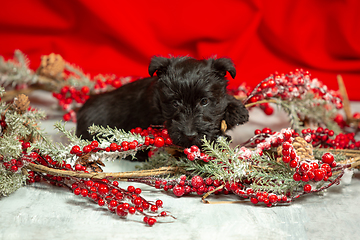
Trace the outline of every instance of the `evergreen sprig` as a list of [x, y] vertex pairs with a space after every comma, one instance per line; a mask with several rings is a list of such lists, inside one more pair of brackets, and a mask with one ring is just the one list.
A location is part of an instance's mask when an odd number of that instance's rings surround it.
[[90, 134], [96, 136], [96, 138], [101, 139], [107, 139], [107, 141], [120, 143], [124, 141], [131, 141], [136, 140], [140, 143], [143, 143], [145, 140], [145, 138], [138, 134], [130, 133], [132, 132], [127, 132], [122, 129], [117, 129], [116, 127], [112, 128], [108, 126], [106, 127], [94, 125], [91, 125], [88, 130]]
[[[337, 112], [336, 107], [329, 102], [319, 98], [315, 98], [315, 94], [308, 92], [301, 98], [296, 98], [289, 100], [276, 99], [276, 103], [279, 107], [281, 109], [286, 112], [290, 120], [290, 127], [300, 133], [303, 128], [304, 130], [303, 122], [305, 119], [309, 121], [314, 124], [322, 125], [329, 129], [333, 130], [335, 134], [339, 134], [341, 131], [340, 127], [333, 120]], [[329, 108], [327, 106], [329, 105], [333, 105]]]
[[3, 87], [10, 86], [15, 87], [16, 85], [25, 83], [30, 84], [36, 83], [38, 80], [38, 76], [28, 66], [29, 62], [26, 56], [19, 50], [15, 50], [14, 55], [14, 59], [11, 61], [7, 61], [0, 55], [0, 85], [5, 86]]

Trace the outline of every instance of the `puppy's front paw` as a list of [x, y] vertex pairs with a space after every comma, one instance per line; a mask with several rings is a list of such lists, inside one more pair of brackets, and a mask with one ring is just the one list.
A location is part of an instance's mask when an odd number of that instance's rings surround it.
[[248, 121], [249, 117], [249, 113], [248, 111], [242, 103], [242, 102], [234, 97], [229, 95], [229, 97], [228, 95], [229, 101], [227, 107], [225, 111], [225, 119], [228, 129], [230, 129], [237, 125], [242, 124], [243, 124]]

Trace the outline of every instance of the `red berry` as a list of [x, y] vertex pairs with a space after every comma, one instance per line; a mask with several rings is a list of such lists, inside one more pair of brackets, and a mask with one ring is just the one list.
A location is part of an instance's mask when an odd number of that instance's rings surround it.
[[296, 160], [291, 160], [289, 166], [293, 168], [297, 167], [298, 163]]
[[104, 200], [100, 198], [98, 201], [98, 205], [100, 206], [104, 206], [105, 205], [105, 201]]
[[246, 191], [247, 194], [253, 194], [254, 192], [254, 190], [250, 188], [249, 187]]
[[84, 86], [81, 88], [81, 92], [84, 94], [90, 93], [89, 92], [90, 90], [88, 86]]
[[270, 195], [269, 197], [269, 201], [272, 203], [274, 203], [278, 201], [278, 197], [275, 195]]
[[261, 130], [260, 129], [256, 129], [254, 132], [255, 135], [261, 134]]
[[301, 175], [298, 173], [294, 173], [293, 178], [295, 181], [300, 181], [301, 179]]
[[284, 137], [285, 141], [289, 140], [292, 135], [293, 134], [288, 131], [287, 131], [285, 132], [284, 133]]
[[79, 195], [81, 192], [81, 188], [76, 188], [75, 190], [74, 188], [74, 193], [75, 195]]
[[77, 171], [81, 171], [83, 167], [81, 164], [76, 164], [75, 167], [76, 172]]
[[166, 138], [165, 140], [165, 144], [168, 145], [172, 145], [173, 143], [171, 139], [170, 138]]
[[127, 191], [131, 193], [135, 192], [135, 187], [133, 186], [128, 186]]
[[98, 188], [98, 190], [99, 194], [106, 195], [109, 193], [109, 188], [104, 184], [100, 184]]
[[194, 145], [192, 146], [191, 146], [190, 150], [191, 148], [191, 152], [197, 152], [201, 150], [195, 145]]
[[289, 150], [290, 146], [291, 148], [291, 143], [287, 142], [285, 142], [282, 144], [282, 148], [286, 150]]
[[144, 201], [143, 200], [142, 205], [143, 209], [148, 209], [150, 207], [149, 203], [148, 203]]
[[110, 150], [112, 151], [116, 151], [118, 147], [119, 146], [115, 143], [111, 143], [110, 146]]
[[264, 113], [267, 115], [272, 115], [274, 111], [275, 110], [271, 107], [267, 107], [264, 109]]
[[204, 181], [202, 177], [195, 175], [197, 176], [192, 177], [191, 181], [191, 185], [196, 188], [198, 188], [204, 184]]
[[320, 169], [316, 169], [314, 172], [314, 176], [315, 174], [314, 179], [315, 181], [319, 181], [323, 180], [323, 179], [325, 175], [325, 174], [324, 170]]
[[135, 190], [135, 194], [139, 194], [137, 195], [141, 194], [142, 190], [140, 188], [136, 188]]
[[155, 205], [151, 205], [150, 210], [153, 212], [157, 212], [158, 211], [158, 207]]
[[262, 133], [269, 134], [273, 131], [269, 128], [263, 128]]
[[312, 162], [311, 165], [313, 168], [314, 169], [318, 169], [319, 167], [318, 163], [314, 162]]
[[67, 113], [63, 115], [63, 120], [65, 121], [69, 121], [71, 118], [71, 114], [69, 113]]
[[37, 159], [39, 155], [38, 154], [37, 152], [32, 152], [31, 151], [30, 156], [32, 159]]
[[80, 152], [80, 147], [76, 145], [72, 147], [71, 152], [72, 153], [74, 153], [75, 154]]
[[153, 226], [156, 222], [156, 219], [154, 218], [149, 218], [147, 222], [147, 223], [149, 226]]
[[178, 196], [179, 197], [183, 195], [184, 195], [185, 191], [184, 187], [180, 185], [176, 185], [175, 187], [174, 185], [173, 191], [174, 195]]
[[136, 210], [134, 207], [130, 207], [128, 210], [129, 213], [131, 214], [135, 214]]
[[300, 170], [303, 172], [307, 172], [308, 171], [310, 167], [309, 164], [304, 162], [304, 164], [303, 162], [300, 166]]
[[163, 204], [162, 200], [157, 200], [156, 203], [157, 208], [158, 207], [162, 207], [163, 205]]
[[284, 163], [289, 163], [291, 159], [290, 156], [284, 156], [283, 155], [282, 160]]
[[307, 175], [311, 181], [312, 180], [313, 180], [315, 176], [315, 174], [311, 171], [310, 170], [307, 174]]
[[185, 148], [184, 151], [185, 154], [187, 155], [191, 153], [191, 149], [189, 148]]
[[303, 182], [308, 182], [309, 180], [309, 176], [305, 174], [305, 175], [302, 176], [301, 179]]
[[134, 142], [130, 142], [128, 146], [129, 146], [129, 149], [135, 149], [137, 145], [137, 143], [133, 141]]
[[142, 203], [142, 199], [139, 197], [138, 197], [134, 199], [134, 203], [136, 206], [140, 206]]
[[196, 158], [194, 153], [191, 153], [187, 155], [187, 157], [190, 161], [194, 161], [195, 159]]
[[22, 144], [22, 148], [25, 149], [29, 148], [31, 146], [29, 142], [25, 142]]
[[123, 203], [122, 206], [123, 209], [127, 209], [131, 206], [127, 203]]
[[136, 134], [140, 134], [142, 132], [142, 128], [138, 127], [136, 127], [134, 131]]
[[323, 153], [322, 160], [323, 162], [328, 164], [332, 164], [332, 163], [334, 160], [334, 156], [330, 153], [325, 153], [324, 155]]
[[118, 200], [122, 200], [123, 198], [123, 194], [119, 192], [115, 195], [115, 198]]
[[109, 202], [109, 206], [112, 208], [115, 208], [118, 204], [118, 202], [114, 200], [112, 200]]
[[284, 156], [289, 156], [290, 152], [289, 150], [285, 149], [284, 150], [283, 148], [282, 153]]
[[154, 145], [159, 148], [164, 146], [165, 142], [163, 138], [161, 137], [156, 137], [154, 141]]
[[96, 141], [92, 141], [91, 144], [91, 146], [96, 147], [98, 147], [98, 142]]
[[212, 185], [214, 181], [213, 182], [212, 178], [208, 177], [210, 178], [207, 178], [205, 181], [206, 185]]
[[88, 190], [87, 189], [83, 189], [81, 190], [81, 194], [83, 197], [87, 197], [88, 193]]
[[91, 152], [92, 148], [88, 145], [83, 147], [83, 151], [84, 153], [88, 153]]
[[310, 186], [312, 185], [306, 184], [304, 186], [304, 191], [307, 193], [311, 192], [312, 187]]
[[254, 204], [256, 204], [260, 201], [256, 198], [252, 197], [251, 199], [250, 197], [250, 201]]

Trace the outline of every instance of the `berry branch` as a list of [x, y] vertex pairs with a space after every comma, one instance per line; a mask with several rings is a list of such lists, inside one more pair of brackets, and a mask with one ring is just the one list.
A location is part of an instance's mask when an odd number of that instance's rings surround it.
[[[159, 211], [163, 204], [161, 200], [154, 202], [148, 201], [141, 196], [141, 189], [130, 186], [124, 190], [116, 180], [140, 183], [171, 192], [178, 197], [194, 194], [202, 196], [203, 202], [210, 203], [207, 199], [211, 194], [235, 194], [243, 201], [249, 201], [255, 204], [261, 203], [269, 207], [280, 205], [287, 205], [303, 195], [322, 191], [340, 182], [346, 170], [360, 165], [360, 141], [354, 140], [358, 125], [352, 133], [344, 130], [350, 126], [336, 115], [337, 110], [343, 106], [338, 93], [330, 90], [307, 72], [299, 70], [286, 74], [275, 74], [263, 80], [251, 92], [244, 86], [239, 87], [237, 96], [246, 97], [244, 102], [249, 109], [258, 106], [269, 116], [273, 111], [269, 103], [276, 104], [289, 115], [291, 128], [283, 129], [277, 132], [267, 128], [255, 130], [254, 136], [240, 146], [232, 148], [225, 138], [218, 138], [216, 142], [210, 142], [204, 138], [202, 147], [196, 146], [183, 149], [173, 145], [168, 133], [162, 126], [151, 126], [146, 129], [136, 128], [129, 132], [94, 125], [88, 130], [94, 137], [93, 142], [78, 138], [72, 131], [66, 131], [63, 123], [56, 123], [55, 127], [68, 138], [70, 144], [53, 143], [39, 128], [39, 122], [46, 115], [30, 107], [27, 98], [19, 94], [12, 103], [0, 102], [0, 194], [5, 196], [15, 191], [23, 185], [41, 181], [46, 181], [56, 186], [69, 188], [77, 195], [90, 198], [97, 204], [122, 217], [133, 215], [141, 216], [147, 225], [152, 226], [160, 219], [173, 216], [167, 211]], [[75, 117], [75, 109], [83, 104], [90, 95], [110, 90], [118, 87], [133, 79], [99, 75], [92, 79], [75, 66], [66, 63], [60, 56], [53, 54], [43, 57], [41, 65], [35, 73], [28, 68], [28, 59], [20, 52], [16, 52], [14, 60], [5, 61], [0, 57], [0, 84], [17, 92], [25, 88], [41, 87], [53, 92], [63, 110], [69, 112], [64, 115], [65, 121]], [[123, 173], [104, 173], [101, 168], [105, 161], [121, 159], [145, 149], [150, 150], [150, 157], [141, 170]], [[6, 92], [0, 87], [1, 96]]]

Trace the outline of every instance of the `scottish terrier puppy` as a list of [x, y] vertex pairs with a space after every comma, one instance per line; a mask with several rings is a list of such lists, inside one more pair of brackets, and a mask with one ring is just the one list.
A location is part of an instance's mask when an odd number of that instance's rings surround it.
[[174, 144], [183, 147], [189, 147], [193, 145], [201, 146], [203, 137], [213, 142], [218, 136], [226, 136], [221, 129], [221, 122], [225, 119], [228, 129], [248, 121], [249, 114], [243, 103], [227, 93], [227, 81], [225, 77], [228, 71], [233, 79], [237, 73], [231, 60], [226, 58], [199, 60], [188, 57], [153, 57], [148, 69], [151, 77], [142, 79], [125, 85], [111, 92], [92, 96], [77, 113], [77, 127], [76, 134], [85, 139], [93, 139], [86, 129], [93, 124], [114, 127], [128, 131], [137, 127], [146, 128], [152, 125], [165, 125]]

